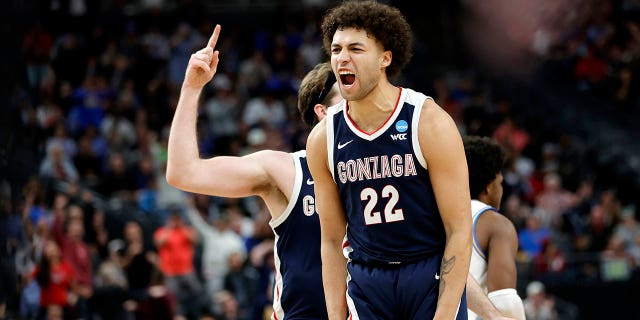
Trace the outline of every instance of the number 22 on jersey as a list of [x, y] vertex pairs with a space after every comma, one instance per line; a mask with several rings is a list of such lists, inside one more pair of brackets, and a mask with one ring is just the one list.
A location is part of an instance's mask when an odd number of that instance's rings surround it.
[[[388, 199], [384, 208], [384, 222], [387, 223], [395, 222], [404, 220], [403, 210], [399, 208], [395, 208], [395, 206], [398, 202], [399, 198], [399, 194], [396, 188], [391, 185], [386, 185], [382, 190], [381, 195], [383, 199]], [[377, 192], [372, 188], [369, 187], [362, 190], [360, 196], [361, 200], [367, 201], [364, 210], [364, 220], [366, 225], [379, 224], [383, 222], [381, 213], [378, 211], [372, 211], [374, 210], [379, 199]]]

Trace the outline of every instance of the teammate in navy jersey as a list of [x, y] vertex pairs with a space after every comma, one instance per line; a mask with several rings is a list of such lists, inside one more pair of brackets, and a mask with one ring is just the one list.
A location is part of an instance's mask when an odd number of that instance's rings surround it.
[[308, 161], [315, 183], [315, 191], [321, 226], [322, 273], [329, 319], [345, 319], [348, 308], [351, 319], [466, 319], [465, 283], [467, 278], [471, 248], [471, 228], [468, 174], [461, 136], [452, 118], [430, 98], [411, 89], [398, 87], [390, 82], [410, 60], [412, 44], [411, 30], [403, 15], [396, 8], [372, 1], [346, 1], [327, 12], [322, 23], [323, 43], [331, 57], [331, 64], [344, 101], [313, 129], [307, 142]]
[[[220, 156], [207, 159], [200, 159], [197, 145], [196, 128], [198, 102], [203, 86], [211, 80], [215, 73], [219, 60], [219, 52], [214, 50], [221, 27], [217, 25], [206, 47], [192, 55], [188, 64], [169, 138], [166, 178], [172, 186], [189, 192], [226, 197], [260, 196], [265, 202], [272, 217], [270, 224], [275, 235], [274, 249], [276, 270], [272, 319], [326, 319], [327, 315], [321, 279], [320, 238], [320, 229], [313, 191], [313, 182], [307, 166], [304, 151], [291, 153], [268, 150], [261, 151], [241, 157]], [[301, 98], [312, 105], [305, 108], [304, 118], [315, 122], [314, 117], [324, 118], [327, 105], [336, 104], [340, 99], [330, 67], [327, 63], [316, 66], [305, 78], [301, 84]]]
[[[473, 249], [469, 272], [481, 286], [497, 309], [505, 315], [521, 320], [525, 320], [525, 315], [523, 303], [516, 290], [517, 279], [516, 256], [518, 248], [518, 240], [516, 230], [511, 221], [498, 212], [503, 194], [502, 181], [502, 172], [506, 159], [506, 153], [500, 144], [488, 137], [470, 136], [464, 136], [463, 141], [468, 165], [471, 202], [471, 215], [473, 223]], [[476, 314], [469, 309], [469, 319], [477, 319]]]

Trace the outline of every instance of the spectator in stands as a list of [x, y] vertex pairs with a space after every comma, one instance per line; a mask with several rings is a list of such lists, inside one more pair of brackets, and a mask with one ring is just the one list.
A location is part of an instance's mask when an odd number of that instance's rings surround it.
[[29, 85], [33, 88], [38, 88], [48, 68], [48, 64], [50, 60], [50, 51], [53, 45], [53, 40], [50, 33], [43, 27], [42, 22], [38, 21], [28, 30], [24, 36], [22, 43], [22, 51], [27, 61], [27, 73], [29, 81]]
[[214, 95], [205, 102], [204, 106], [204, 110], [208, 119], [208, 129], [213, 136], [214, 142], [212, 155], [229, 154], [232, 139], [240, 134], [240, 117], [241, 113], [240, 100], [235, 92], [233, 84], [230, 78], [221, 72], [212, 81], [211, 86], [214, 90]]
[[[111, 99], [112, 93], [109, 88], [101, 87], [98, 79], [94, 76], [89, 76], [83, 81], [82, 86], [74, 86], [73, 82], [70, 83], [72, 91], [69, 98], [72, 105], [67, 118], [67, 123], [71, 135], [80, 134], [82, 131], [91, 126], [100, 127], [104, 117], [104, 113], [105, 105], [109, 103], [109, 99]], [[62, 73], [66, 75], [68, 70], [66, 70]]]
[[127, 314], [124, 308], [124, 302], [129, 299], [127, 288], [126, 278], [120, 267], [116, 262], [107, 260], [101, 263], [97, 269], [95, 290], [89, 302], [90, 308], [94, 316], [98, 316], [102, 320], [118, 320], [127, 318]]
[[527, 285], [527, 296], [524, 301], [526, 317], [530, 320], [558, 320], [558, 315], [555, 309], [555, 301], [550, 297], [546, 293], [544, 284], [538, 281], [533, 281]]
[[572, 193], [568, 191], [563, 187], [560, 175], [554, 172], [549, 172], [544, 177], [544, 190], [537, 196], [536, 203], [537, 207], [541, 209], [542, 217], [542, 224], [547, 227], [559, 228], [562, 223], [562, 214], [577, 204], [577, 197]]
[[198, 318], [201, 310], [201, 298], [202, 288], [194, 268], [194, 248], [197, 241], [199, 240], [197, 232], [190, 226], [184, 223], [180, 212], [175, 208], [171, 213], [164, 226], [160, 227], [155, 231], [153, 236], [155, 244], [158, 250], [158, 265], [165, 278], [167, 289], [177, 298], [177, 305], [176, 314], [191, 318]]
[[[81, 318], [87, 318], [89, 314], [87, 303], [93, 292], [93, 272], [91, 258], [88, 246], [83, 242], [84, 228], [82, 217], [82, 209], [76, 205], [72, 205], [67, 208], [70, 212], [65, 224], [64, 234], [53, 235], [60, 244], [62, 258], [70, 264], [74, 272], [76, 286], [75, 290], [78, 296], [76, 307], [76, 315]], [[73, 211], [77, 212], [74, 215]]]
[[99, 178], [102, 173], [102, 159], [98, 156], [97, 156], [92, 148], [91, 141], [89, 137], [85, 135], [80, 138], [78, 144], [78, 151], [73, 160], [73, 162], [78, 171], [79, 177], [79, 182], [89, 187], [94, 188], [99, 185]]
[[[180, 319], [184, 319], [177, 310], [178, 304], [175, 294], [169, 289], [165, 283], [165, 278], [162, 271], [154, 268], [150, 275], [151, 279], [150, 286], [145, 290], [145, 294], [140, 300], [134, 301], [128, 301], [124, 304], [127, 311], [132, 312], [134, 319], [175, 320]], [[186, 319], [198, 319], [197, 317]]]
[[54, 147], [59, 146], [62, 148], [64, 156], [69, 159], [73, 159], [77, 152], [77, 144], [75, 140], [68, 135], [66, 126], [64, 122], [60, 121], [55, 125], [54, 129], [53, 136], [49, 137], [46, 142], [46, 148], [47, 152]]
[[40, 175], [45, 178], [51, 178], [67, 182], [73, 182], [78, 180], [78, 174], [77, 170], [73, 164], [65, 155], [61, 145], [56, 144], [51, 147], [47, 153], [47, 156], [40, 166]]
[[615, 226], [613, 231], [613, 235], [619, 238], [623, 241], [625, 247], [628, 247], [634, 244], [636, 238], [640, 233], [640, 223], [636, 220], [635, 213], [635, 206], [629, 205], [622, 209], [620, 213], [621, 221]]
[[493, 138], [506, 148], [513, 151], [514, 153], [518, 155], [522, 153], [525, 147], [529, 146], [530, 138], [529, 134], [527, 131], [520, 127], [512, 117], [507, 116], [502, 122], [496, 129], [493, 134]]
[[119, 152], [114, 152], [110, 155], [108, 164], [109, 166], [102, 178], [102, 182], [99, 189], [104, 196], [108, 197], [117, 196], [127, 200], [132, 199], [133, 193], [135, 187], [134, 176], [131, 171], [127, 166], [126, 160], [123, 154]]
[[122, 105], [115, 105], [112, 110], [108, 113], [100, 123], [100, 134], [107, 139], [109, 146], [112, 150], [123, 151], [128, 150], [134, 146], [137, 141], [137, 137], [134, 125], [131, 120], [125, 117], [124, 113], [125, 111]]
[[558, 275], [563, 273], [567, 268], [567, 260], [565, 254], [561, 252], [557, 245], [548, 239], [543, 242], [541, 251], [538, 255], [534, 257], [534, 264], [536, 273], [541, 276], [548, 274]]
[[633, 258], [629, 253], [623, 239], [615, 235], [614, 235], [609, 238], [607, 245], [601, 253], [600, 258], [601, 278], [605, 281], [627, 281], [631, 276], [631, 267], [633, 264]]
[[73, 307], [77, 301], [76, 282], [72, 265], [62, 258], [59, 246], [52, 240], [48, 240], [45, 245], [42, 259], [33, 273], [32, 276], [36, 278], [41, 291], [40, 300], [40, 307], [37, 319], [48, 319], [47, 315], [52, 312], [62, 308], [65, 319], [74, 319], [74, 314]]
[[133, 299], [141, 299], [148, 288], [151, 280], [150, 278], [156, 261], [156, 255], [153, 251], [151, 245], [145, 242], [142, 228], [137, 221], [128, 221], [124, 227], [124, 244], [122, 249], [117, 257], [120, 261], [121, 266], [125, 273], [127, 280], [129, 292]]
[[241, 61], [239, 66], [238, 77], [238, 89], [241, 99], [259, 94], [259, 90], [271, 76], [272, 72], [272, 68], [270, 64], [266, 62], [264, 52], [260, 49], [258, 49], [253, 51], [252, 55], [248, 58]]
[[187, 216], [191, 224], [196, 229], [202, 240], [203, 247], [202, 252], [202, 274], [205, 281], [205, 288], [208, 297], [212, 297], [219, 291], [223, 289], [225, 277], [229, 270], [229, 259], [233, 254], [237, 254], [244, 259], [246, 255], [246, 251], [244, 243], [241, 237], [229, 228], [228, 217], [224, 216], [219, 217], [210, 223], [208, 218], [207, 205], [202, 205], [202, 202], [208, 200], [210, 196], [197, 194], [190, 196], [189, 204], [186, 210]]
[[232, 294], [236, 301], [240, 310], [240, 314], [247, 316], [250, 311], [257, 292], [256, 291], [257, 281], [259, 277], [259, 273], [241, 254], [236, 252], [231, 254], [228, 261], [229, 265], [229, 270], [224, 279], [224, 290]]
[[542, 226], [538, 214], [532, 213], [527, 217], [525, 229], [519, 231], [518, 235], [520, 251], [525, 253], [528, 259], [532, 259], [542, 252], [542, 246], [545, 241], [550, 239], [551, 235], [549, 228]]
[[281, 88], [277, 80], [271, 78], [262, 88], [259, 95], [247, 101], [245, 108], [242, 115], [242, 121], [248, 128], [269, 127], [276, 129], [282, 129], [287, 119], [287, 112], [286, 107], [278, 95]]
[[600, 251], [604, 249], [607, 244], [615, 226], [616, 226], [619, 220], [620, 206], [620, 202], [614, 189], [605, 189], [600, 192], [597, 203], [591, 207], [589, 215], [589, 234], [591, 237], [591, 250]]

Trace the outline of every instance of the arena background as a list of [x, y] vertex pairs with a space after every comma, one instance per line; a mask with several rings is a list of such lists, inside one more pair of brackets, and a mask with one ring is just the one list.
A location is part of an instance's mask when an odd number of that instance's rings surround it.
[[[68, 0], [12, 1], [3, 3], [2, 20], [0, 142], [0, 174], [2, 206], [2, 266], [8, 318], [19, 313], [19, 300], [32, 264], [19, 262], [25, 247], [31, 247], [39, 217], [55, 216], [55, 199], [61, 194], [84, 208], [85, 242], [95, 251], [94, 270], [102, 261], [99, 252], [123, 236], [123, 226], [132, 219], [141, 223], [147, 241], [172, 210], [182, 210], [190, 201], [164, 182], [163, 164], [168, 129], [188, 55], [201, 47], [216, 23], [221, 24], [219, 81], [204, 92], [203, 105], [219, 96], [216, 85], [233, 93], [237, 109], [221, 115], [203, 106], [199, 130], [202, 155], [241, 154], [265, 148], [292, 150], [302, 149], [306, 130], [298, 121], [294, 96], [301, 77], [323, 57], [317, 28], [322, 15], [335, 1], [318, 0], [284, 1], [113, 0], [109, 1]], [[511, 165], [505, 173], [505, 194], [502, 212], [515, 223], [520, 236], [536, 243], [520, 251], [518, 292], [526, 299], [532, 282], [541, 281], [562, 319], [640, 318], [636, 297], [640, 284], [640, 228], [638, 211], [640, 188], [640, 68], [640, 2], [632, 0], [461, 0], [457, 1], [386, 1], [404, 12], [415, 33], [413, 59], [396, 83], [429, 94], [454, 117], [462, 133], [493, 136], [511, 151]], [[194, 199], [202, 214], [215, 223], [224, 220], [246, 242], [249, 252], [272, 237], [265, 223], [264, 206], [256, 199], [233, 201], [206, 197]], [[270, 95], [282, 102], [288, 116], [275, 126], [243, 114], [252, 100]], [[96, 211], [105, 213], [106, 240], [96, 240], [97, 231], [90, 221]], [[65, 169], [47, 170], [56, 146], [61, 146], [58, 160]], [[264, 65], [255, 63], [256, 56], [263, 55]], [[194, 265], [201, 272], [198, 253]], [[536, 220], [543, 230], [533, 229]], [[231, 207], [236, 221], [229, 218]]]

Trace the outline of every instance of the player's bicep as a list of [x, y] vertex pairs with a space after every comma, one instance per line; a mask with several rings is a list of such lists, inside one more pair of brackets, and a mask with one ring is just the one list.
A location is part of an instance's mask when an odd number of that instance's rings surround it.
[[[467, 226], [470, 230], [470, 198], [468, 182], [468, 172], [465, 154], [460, 134], [452, 119], [445, 112], [432, 102], [427, 99], [420, 121], [419, 140], [423, 155], [427, 163], [427, 168], [438, 206], [446, 229], [455, 228], [461, 225], [459, 221], [467, 221]], [[428, 106], [428, 102], [434, 105]]]
[[491, 235], [489, 239], [488, 247], [487, 287], [489, 292], [507, 288], [515, 288], [517, 283], [517, 277], [516, 256], [518, 248], [518, 242], [516, 230], [511, 222], [506, 217], [502, 216], [498, 213], [493, 213], [491, 219], [486, 221], [491, 227]]
[[272, 156], [264, 152], [260, 152], [242, 157], [220, 156], [208, 159], [202, 161], [196, 173], [184, 178], [185, 182], [181, 189], [191, 192], [223, 197], [244, 197], [258, 194], [261, 188], [269, 184], [270, 178], [266, 164], [275, 160], [270, 160]]

